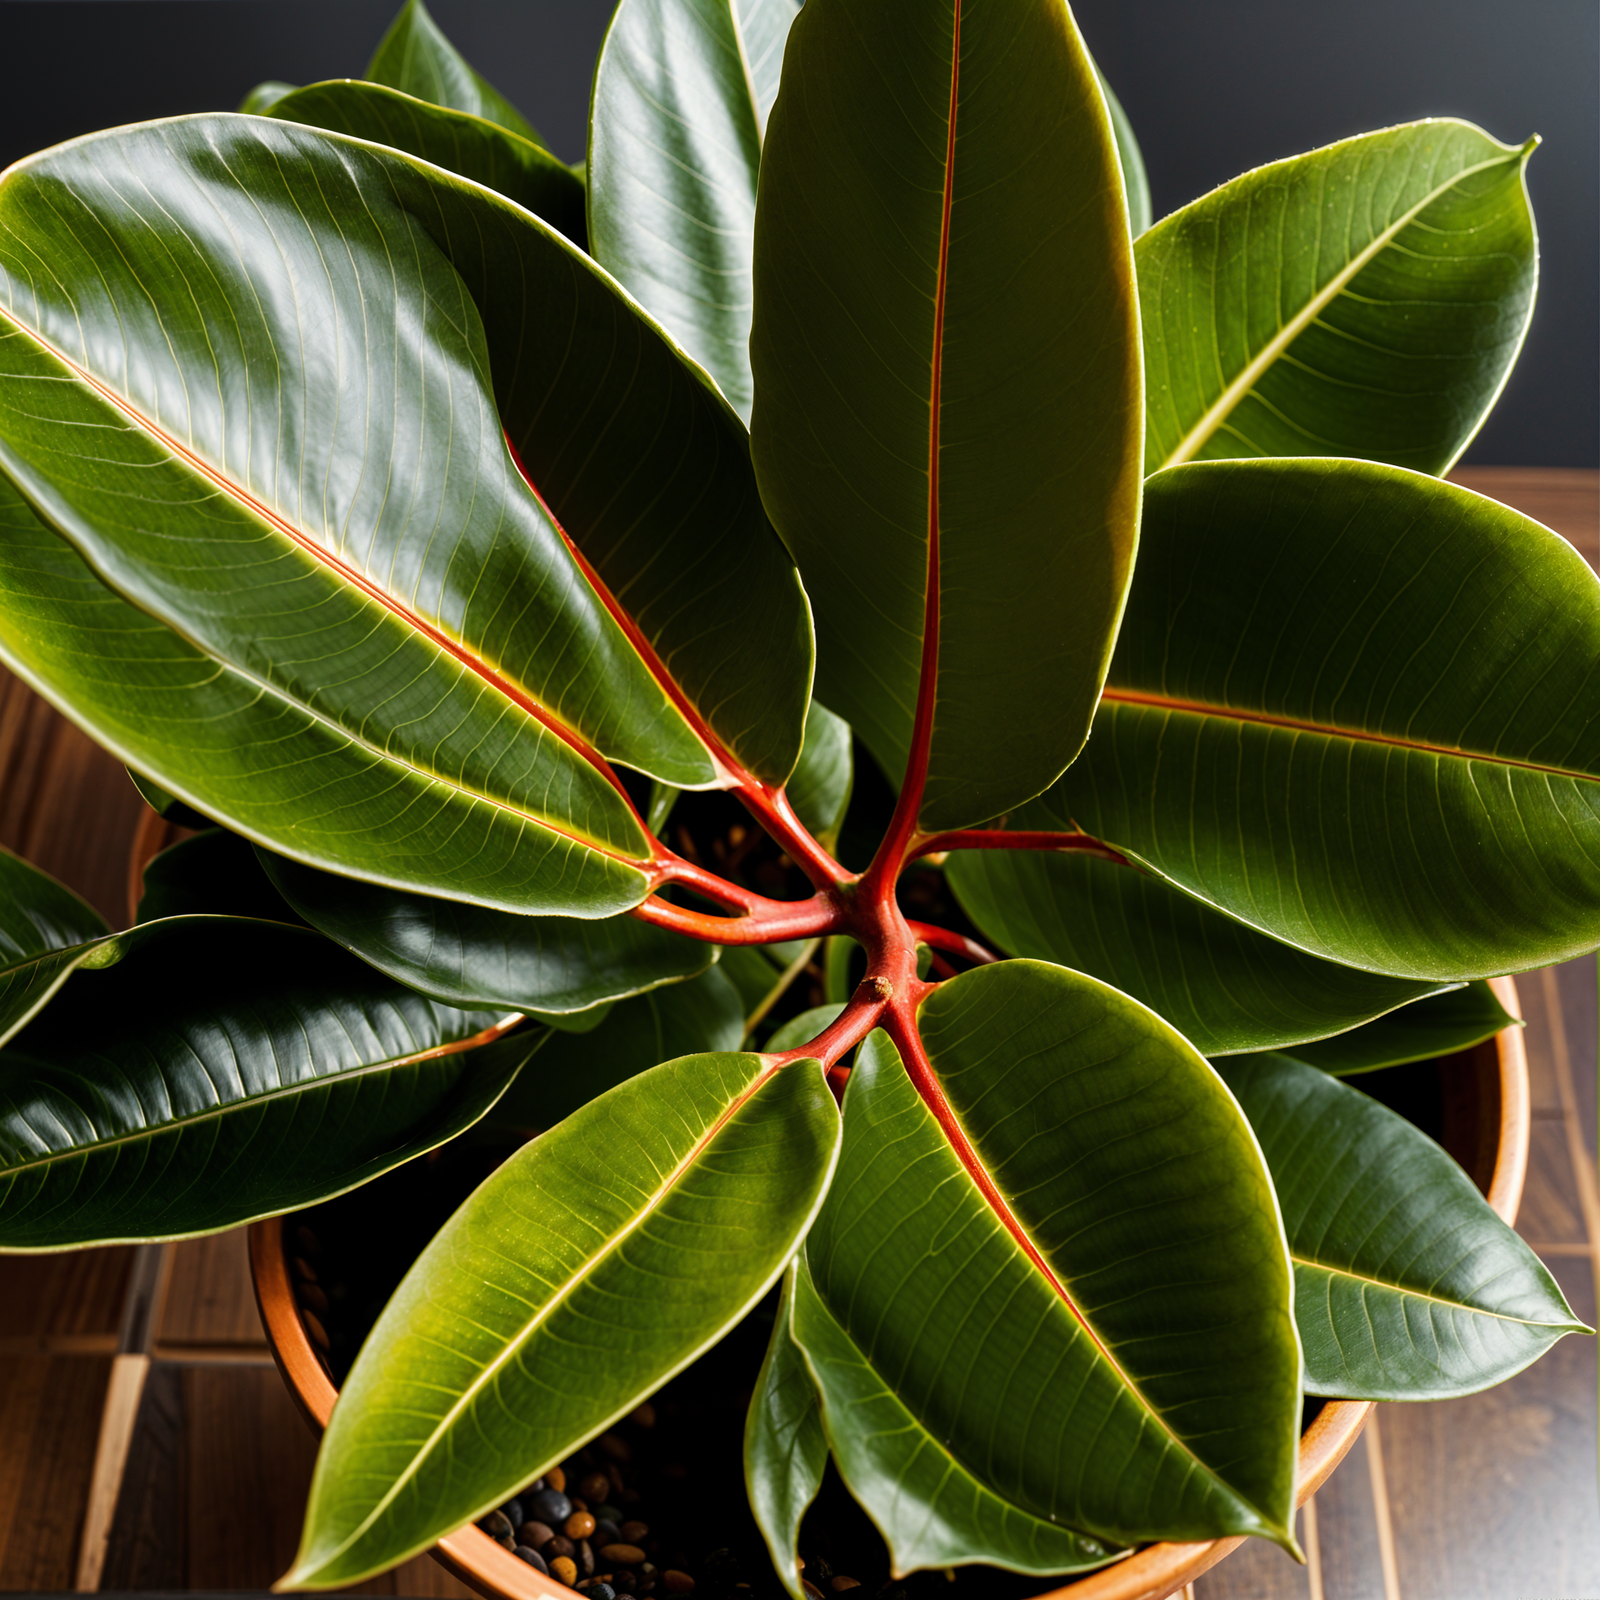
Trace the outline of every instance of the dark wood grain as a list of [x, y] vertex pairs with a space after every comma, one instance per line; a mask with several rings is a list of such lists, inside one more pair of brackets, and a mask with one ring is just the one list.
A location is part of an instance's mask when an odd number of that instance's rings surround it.
[[129, 846], [141, 814], [148, 810], [122, 765], [54, 711], [8, 671], [0, 671], [0, 844], [60, 879], [93, 905], [115, 927], [126, 927], [126, 880]]
[[0, 1348], [12, 1353], [26, 1353], [29, 1344], [40, 1344], [39, 1354], [66, 1341], [77, 1343], [86, 1339], [113, 1340], [119, 1325], [132, 1254], [131, 1246], [54, 1255], [20, 1256], [5, 1259], [0, 1266]]
[[[1600, 1592], [1600, 1518], [1596, 1512], [1596, 1348], [1592, 1338], [1569, 1337], [1527, 1371], [1495, 1389], [1465, 1399], [1428, 1405], [1381, 1407], [1401, 1594], [1405, 1600], [1506, 1600], [1513, 1596], [1586, 1596]], [[1595, 1313], [1591, 1269], [1584, 1259], [1552, 1259], [1549, 1264], [1577, 1313], [1592, 1324]]]
[[96, 1447], [101, 1406], [111, 1365], [110, 1357], [0, 1357], [0, 1589], [60, 1590], [70, 1588]]
[[250, 1275], [246, 1229], [241, 1228], [205, 1238], [180, 1242], [173, 1246], [171, 1278], [156, 1337], [162, 1354], [176, 1359], [185, 1348], [265, 1347], [265, 1336], [255, 1304]]

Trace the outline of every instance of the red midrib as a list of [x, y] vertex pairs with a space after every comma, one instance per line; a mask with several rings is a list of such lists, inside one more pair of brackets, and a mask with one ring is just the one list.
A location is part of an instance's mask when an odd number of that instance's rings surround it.
[[[114, 389], [0, 308], [0, 313], [134, 423], [236, 503], [241, 504], [319, 562], [423, 636], [569, 746], [613, 786], [634, 809], [619, 779], [599, 752], [557, 716], [478, 657], [288, 521], [173, 436]], [[633, 861], [586, 839], [587, 846], [620, 861]], [[539, 823], [555, 832], [563, 832], [541, 817]]]
[[525, 464], [518, 449], [507, 432], [504, 440], [522, 479], [557, 532], [594, 592], [640, 657], [647, 670], [671, 700], [706, 747], [715, 765], [723, 770], [735, 785], [766, 788], [731, 756], [668, 669], [632, 615], [618, 601], [547, 502], [539, 486]]
[[924, 615], [917, 703], [901, 796], [878, 858], [896, 873], [921, 808], [929, 764], [939, 661], [940, 603], [940, 478], [939, 469], [943, 339], [953, 195], [953, 179], [958, 103], [961, 19], [961, 0], [955, 0], [946, 153], [935, 291], [930, 378], [927, 513], [927, 544]]
[[[991, 1210], [1040, 1276], [1048, 1283], [1088, 1337], [1097, 1352], [1129, 1392], [1136, 1397], [1154, 1423], [1181, 1449], [1198, 1461], [1192, 1449], [1172, 1429], [1090, 1325], [1069, 1291], [1049, 1266], [989, 1174], [940, 1086], [921, 1040], [914, 1006], [896, 1007], [885, 1018], [890, 1036], [922, 1101], [934, 1117], [949, 1146]], [[929, 985], [917, 1002], [934, 988]]]
[[1470, 760], [1583, 781], [1596, 781], [1596, 774], [1379, 733], [1158, 694], [1106, 686], [1101, 701], [1147, 707], [1221, 720], [1250, 723], [1277, 729], [1419, 752], [1431, 755]]

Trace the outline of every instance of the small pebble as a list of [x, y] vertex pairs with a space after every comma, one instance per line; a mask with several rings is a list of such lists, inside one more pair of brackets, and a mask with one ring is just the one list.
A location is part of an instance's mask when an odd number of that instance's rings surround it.
[[315, 1314], [308, 1309], [302, 1312], [302, 1319], [309, 1337], [321, 1350], [326, 1351], [330, 1348], [328, 1335], [321, 1322]]
[[523, 1522], [520, 1531], [523, 1542], [541, 1551], [547, 1543], [555, 1537], [555, 1530], [539, 1520], [528, 1519]]
[[610, 1584], [602, 1581], [597, 1580], [586, 1586], [583, 1592], [587, 1594], [591, 1600], [616, 1600], [616, 1592]]
[[297, 1296], [301, 1305], [320, 1315], [327, 1313], [329, 1306], [328, 1296], [317, 1283], [305, 1282], [298, 1285]]
[[576, 1553], [576, 1545], [570, 1540], [560, 1535], [555, 1535], [542, 1548], [548, 1559], [553, 1556], [572, 1558]]
[[621, 1541], [635, 1545], [642, 1545], [649, 1534], [649, 1527], [646, 1523], [636, 1520], [630, 1520], [620, 1524]]
[[569, 1538], [575, 1540], [586, 1539], [596, 1531], [596, 1519], [586, 1511], [574, 1511], [566, 1520], [563, 1526], [563, 1532]]
[[547, 1487], [532, 1496], [531, 1507], [534, 1516], [540, 1521], [552, 1526], [559, 1526], [572, 1514], [573, 1508], [567, 1496], [558, 1490]]
[[832, 1578], [830, 1586], [834, 1592], [841, 1592], [861, 1586], [858, 1580], [844, 1575], [839, 1575]]
[[304, 1281], [314, 1283], [318, 1282], [318, 1276], [314, 1268], [302, 1257], [296, 1257], [293, 1261], [293, 1267], [296, 1274]]
[[646, 1557], [646, 1552], [638, 1546], [630, 1543], [617, 1543], [604, 1546], [601, 1552], [603, 1559], [621, 1566], [633, 1566], [643, 1562]]
[[802, 1592], [807, 1600], [824, 1600], [823, 1592], [808, 1580], [802, 1579], [801, 1584]]
[[499, 1508], [511, 1523], [514, 1529], [519, 1528], [526, 1519], [524, 1510], [519, 1499], [513, 1498]]
[[610, 1519], [597, 1518], [591, 1534], [595, 1542], [601, 1548], [609, 1544], [623, 1542], [623, 1534], [618, 1524]]
[[542, 1555], [536, 1550], [526, 1545], [518, 1544], [513, 1552], [523, 1561], [542, 1573], [548, 1575], [549, 1569]]
[[566, 1475], [562, 1467], [558, 1466], [550, 1469], [545, 1475], [543, 1482], [544, 1487], [560, 1492], [564, 1492], [567, 1486]]
[[586, 1578], [593, 1575], [596, 1567], [594, 1550], [592, 1544], [587, 1540], [582, 1540], [577, 1543], [576, 1557], [580, 1570]]
[[508, 1517], [501, 1510], [493, 1510], [480, 1519], [478, 1525], [482, 1530], [498, 1540], [513, 1535], [514, 1526]]
[[578, 1485], [580, 1494], [591, 1503], [604, 1502], [609, 1495], [611, 1488], [609, 1477], [605, 1473], [594, 1472], [586, 1475]]
[[548, 1574], [559, 1582], [571, 1586], [575, 1584], [578, 1574], [575, 1562], [569, 1556], [558, 1556], [548, 1562]]
[[641, 1427], [648, 1429], [655, 1427], [656, 1417], [655, 1409], [650, 1402], [644, 1402], [635, 1409], [630, 1415], [629, 1420]]
[[670, 1594], [690, 1594], [694, 1592], [695, 1580], [688, 1574], [678, 1569], [669, 1569], [661, 1575], [661, 1585]]
[[607, 1433], [602, 1435], [595, 1441], [598, 1448], [615, 1462], [626, 1463], [632, 1459], [632, 1449], [625, 1439], [613, 1433]]
[[623, 1519], [623, 1513], [614, 1505], [607, 1503], [603, 1503], [593, 1506], [592, 1511], [598, 1521], [608, 1521], [619, 1524]]

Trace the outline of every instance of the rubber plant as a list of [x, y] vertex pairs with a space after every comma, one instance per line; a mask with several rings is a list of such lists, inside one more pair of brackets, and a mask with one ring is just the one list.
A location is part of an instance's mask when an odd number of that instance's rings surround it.
[[1566, 542], [1511, 510], [1443, 481], [1503, 385], [1532, 311], [1537, 261], [1520, 148], [1448, 119], [1390, 128], [1252, 171], [1153, 225], [1133, 135], [1057, 0], [623, 0], [597, 60], [587, 162], [568, 169], [410, 1], [362, 81], [262, 86], [244, 111], [118, 127], [21, 160], [0, 179], [0, 652], [10, 667], [127, 763], [156, 804], [210, 828], [155, 862], [138, 926], [120, 934], [31, 867], [5, 859], [0, 1245], [39, 1251], [218, 1230], [337, 1194], [453, 1137], [492, 1109], [546, 1127], [481, 1186], [417, 1261], [361, 1353], [322, 1445], [292, 1589], [354, 1584], [487, 1512], [703, 1353], [783, 1279], [781, 1306], [747, 1430], [751, 1504], [792, 1594], [798, 1524], [830, 1456], [906, 1571], [973, 1561], [1051, 1575], [1099, 1566], [1141, 1541], [1255, 1534], [1290, 1548], [1301, 1396], [1432, 1399], [1502, 1380], [1579, 1325], [1544, 1269], [1435, 1144], [1344, 1078], [1478, 1041], [1508, 1023], [1483, 981], [1600, 946], [1600, 584]]

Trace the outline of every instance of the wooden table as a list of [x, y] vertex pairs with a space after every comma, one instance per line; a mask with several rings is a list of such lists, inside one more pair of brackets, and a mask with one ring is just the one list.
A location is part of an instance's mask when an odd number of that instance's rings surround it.
[[[147, 1346], [150, 1361], [124, 1470], [102, 1499], [109, 1535], [98, 1586], [105, 1589], [265, 1589], [290, 1564], [315, 1447], [269, 1360], [250, 1293], [241, 1232], [173, 1246], [161, 1282], [151, 1282], [131, 1248], [0, 1260], [0, 1590], [73, 1588], [101, 1426], [118, 1408], [110, 1374], [131, 1313], [154, 1294]], [[1510, 1600], [1517, 1596], [1600, 1597], [1600, 1507], [1597, 1503], [1596, 1344], [1570, 1337], [1523, 1375], [1481, 1396], [1433, 1405], [1382, 1405], [1347, 1461], [1300, 1516], [1299, 1537], [1311, 1560], [1306, 1568], [1254, 1541], [1195, 1585], [1194, 1600]], [[1555, 1273], [1577, 1313], [1593, 1324], [1600, 1253], [1600, 1198], [1595, 1151], [1597, 1018], [1595, 963], [1589, 959], [1522, 977], [1534, 1119], [1528, 1183], [1518, 1227]], [[126, 924], [128, 850], [145, 809], [119, 765], [3, 672], [0, 679], [0, 842], [76, 887], [116, 925]], [[1456, 477], [1549, 523], [1600, 567], [1600, 473], [1476, 468]], [[423, 1557], [355, 1592], [451, 1596], [469, 1592]]]

